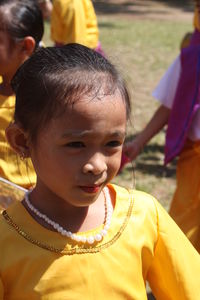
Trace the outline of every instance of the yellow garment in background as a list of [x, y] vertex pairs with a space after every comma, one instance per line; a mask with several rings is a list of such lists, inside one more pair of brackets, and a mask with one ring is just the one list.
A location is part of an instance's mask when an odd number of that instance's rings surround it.
[[[24, 299], [37, 300], [79, 299], [90, 300], [100, 300], [104, 299], [115, 300], [129, 299], [140, 300], [147, 300], [145, 282], [148, 281], [157, 300], [199, 300], [200, 290], [200, 257], [188, 240], [168, 214], [153, 197], [142, 192], [134, 191], [130, 192], [123, 188], [113, 185], [108, 185], [115, 201], [115, 205], [110, 228], [103, 240], [94, 245], [77, 245], [71, 240], [38, 224], [29, 214], [21, 202], [17, 202], [8, 208], [6, 217], [5, 213], [0, 218], [0, 299], [11, 300], [20, 300]], [[95, 234], [103, 227], [101, 226], [96, 229], [81, 233], [86, 236]]]
[[99, 34], [98, 29], [97, 20], [93, 5], [91, 0], [53, 0], [53, 8], [51, 18], [51, 37], [54, 42], [65, 44], [72, 43], [78, 43], [94, 49], [98, 46]]
[[194, 15], [193, 24], [194, 28], [198, 30], [199, 32], [200, 30], [200, 18], [199, 13], [197, 8], [195, 8]]
[[30, 161], [28, 160], [21, 161], [15, 152], [11, 148], [6, 140], [5, 134], [5, 130], [8, 126], [13, 120], [15, 105], [15, 96], [6, 96], [0, 95], [0, 176], [10, 181], [23, 187], [28, 188], [36, 183], [36, 176], [32, 165]]
[[[183, 37], [180, 44], [180, 49], [182, 49], [188, 47], [190, 44], [191, 39], [193, 34], [193, 32], [187, 32]], [[196, 7], [194, 11], [193, 23], [194, 29], [198, 29], [196, 30], [200, 31], [200, 17], [198, 11], [198, 10]]]
[[200, 254], [200, 141], [194, 142], [187, 140], [186, 144], [181, 152], [177, 165], [177, 186], [171, 205], [170, 212], [169, 212], [172, 217], [189, 239]]

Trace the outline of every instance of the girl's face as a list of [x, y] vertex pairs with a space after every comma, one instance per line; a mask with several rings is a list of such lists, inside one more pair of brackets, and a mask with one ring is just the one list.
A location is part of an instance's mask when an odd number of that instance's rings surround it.
[[[4, 76], [10, 79], [11, 79], [22, 62], [22, 49], [21, 44], [20, 42], [16, 43], [12, 42], [10, 35], [5, 30], [3, 25], [1, 21], [0, 22], [0, 75]], [[0, 8], [0, 21], [2, 17], [2, 13]]]
[[61, 199], [71, 206], [80, 207], [87, 206], [94, 202], [98, 197], [103, 188], [117, 173], [120, 166], [122, 149], [122, 145], [124, 141], [126, 128], [126, 110], [125, 105], [119, 93], [114, 94], [116, 95], [104, 96], [100, 100], [96, 100], [84, 98], [76, 102], [73, 107], [67, 107], [65, 111], [59, 117], [52, 119], [48, 125], [38, 133], [37, 141], [30, 145], [30, 153], [37, 175], [37, 182], [35, 191], [38, 191], [41, 197], [54, 200]]

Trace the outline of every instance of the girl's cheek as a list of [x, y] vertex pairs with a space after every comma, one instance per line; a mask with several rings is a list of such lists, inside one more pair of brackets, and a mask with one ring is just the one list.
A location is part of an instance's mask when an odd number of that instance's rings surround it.
[[121, 153], [119, 153], [113, 160], [112, 164], [113, 168], [119, 168], [119, 167], [121, 163]]

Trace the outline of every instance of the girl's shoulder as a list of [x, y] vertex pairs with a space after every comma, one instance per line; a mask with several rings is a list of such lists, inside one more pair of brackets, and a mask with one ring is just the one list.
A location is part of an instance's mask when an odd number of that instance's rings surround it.
[[17, 201], [15, 202], [9, 206], [6, 210], [2, 209], [1, 208], [0, 215], [0, 234], [2, 237], [3, 232], [7, 226], [8, 221], [6, 217], [8, 212], [11, 215], [19, 215], [19, 218], [23, 217], [22, 216], [22, 214], [20, 206], [22, 205], [20, 201]]
[[158, 202], [153, 196], [145, 192], [133, 189], [130, 189], [113, 184], [108, 186], [115, 191], [116, 195], [116, 202], [117, 206], [120, 206], [122, 211], [126, 207], [125, 203], [130, 200], [130, 204], [132, 201], [132, 210], [131, 215], [135, 217], [149, 219], [153, 219], [153, 221], [156, 225], [159, 213], [159, 210], [163, 208], [161, 206]]
[[116, 196], [118, 201], [126, 201], [127, 199], [127, 198], [131, 197], [133, 198], [134, 206], [135, 206], [147, 209], [151, 209], [155, 210], [156, 205], [157, 201], [153, 196], [145, 192], [139, 190], [131, 189], [120, 186], [113, 184], [112, 184], [108, 186], [116, 192]]
[[129, 231], [130, 235], [142, 236], [144, 237], [144, 241], [149, 240], [151, 241], [152, 245], [154, 245], [158, 239], [159, 235], [159, 227], [160, 209], [162, 209], [157, 200], [151, 195], [142, 191], [132, 189], [128, 189], [114, 185], [112, 187], [116, 193], [116, 201], [114, 211], [114, 216], [116, 216], [120, 219], [125, 219], [127, 224], [127, 231]]
[[[21, 201], [16, 201], [16, 202], [10, 205], [7, 209], [2, 211], [0, 214], [0, 262], [1, 264], [3, 258], [4, 260], [5, 258], [4, 254], [7, 253], [7, 249], [8, 249], [14, 245], [20, 249], [26, 246], [27, 242], [25, 238], [26, 232], [30, 232], [29, 231], [30, 226], [31, 228], [31, 217], [29, 217]], [[24, 228], [27, 228], [25, 233]]]
[[[5, 210], [1, 210], [0, 213], [0, 232], [1, 240], [0, 240], [1, 242], [3, 238], [13, 234], [12, 233], [16, 231], [10, 230], [12, 227], [14, 228], [16, 224], [11, 224], [13, 218], [18, 221], [19, 219], [22, 223], [23, 222], [24, 216], [24, 209], [22, 203], [19, 201], [17, 201], [12, 204]], [[13, 226], [10, 226], [11, 225]]]

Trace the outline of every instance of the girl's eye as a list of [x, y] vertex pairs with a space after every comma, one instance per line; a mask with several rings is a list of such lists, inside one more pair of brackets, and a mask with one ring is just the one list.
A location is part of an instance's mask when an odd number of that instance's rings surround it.
[[66, 144], [66, 147], [75, 148], [80, 148], [85, 147], [84, 143], [82, 142], [76, 141], [78, 142], [71, 142]]
[[111, 141], [107, 143], [106, 146], [110, 147], [114, 147], [112, 148], [117, 147], [118, 147], [122, 145], [123, 144], [119, 141]]

